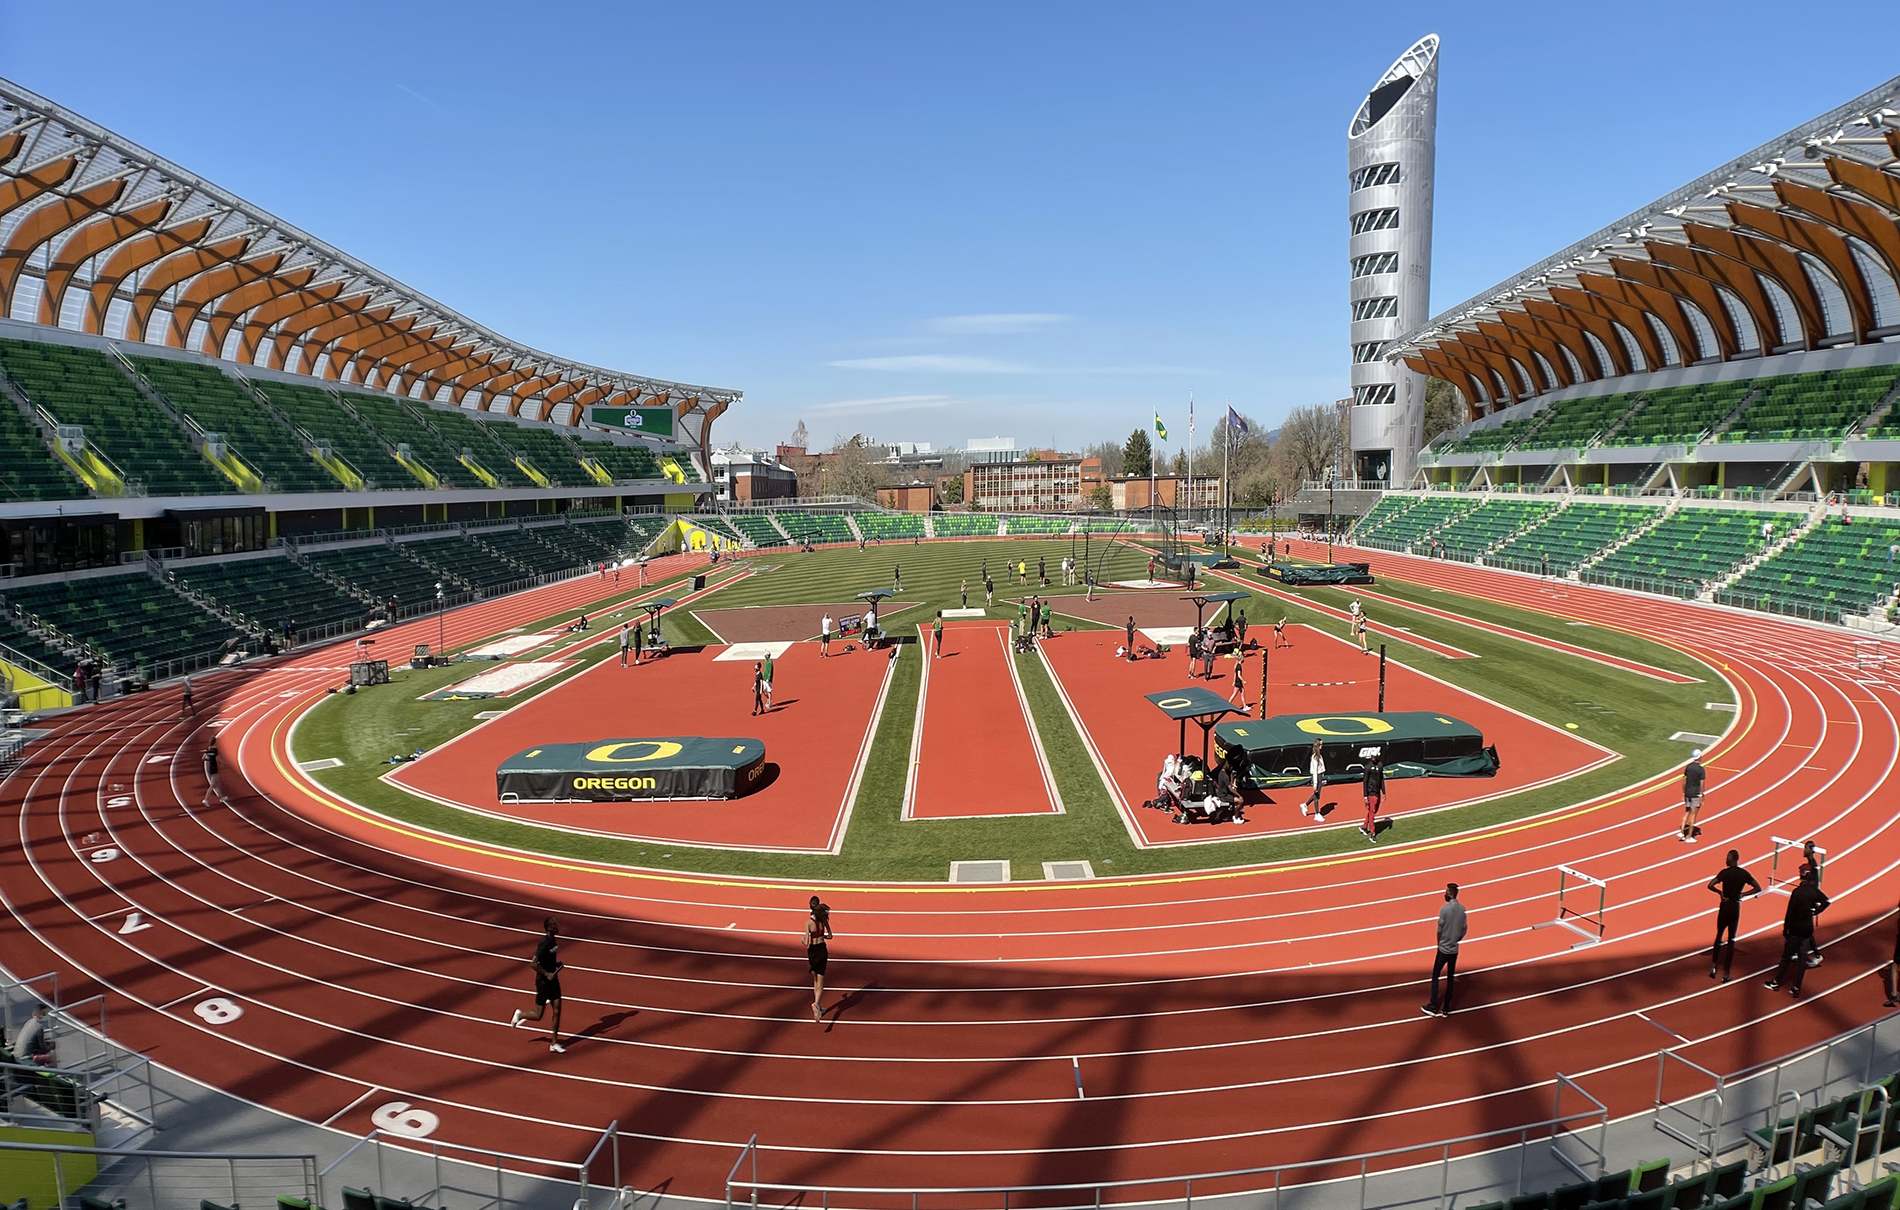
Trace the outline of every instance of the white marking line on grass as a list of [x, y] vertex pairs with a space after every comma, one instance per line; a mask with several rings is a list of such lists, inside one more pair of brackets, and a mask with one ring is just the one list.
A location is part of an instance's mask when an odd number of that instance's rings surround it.
[[1146, 847], [1146, 841], [1088, 729], [1083, 723], [1062, 681], [1049, 661], [1042, 644], [1036, 646], [1038, 656], [1066, 711], [1076, 732], [1088, 753], [1105, 790], [1115, 805], [1131, 841], [1137, 848]]
[[[929, 680], [932, 659], [926, 654], [922, 660], [922, 664], [906, 775], [904, 795], [900, 811], [900, 820], [908, 821], [915, 818], [914, 805], [921, 760], [921, 751]], [[921, 626], [918, 633], [923, 633]]]
[[[876, 735], [880, 727], [882, 715], [894, 675], [898, 658], [888, 658], [884, 677], [862, 740], [857, 763], [844, 793], [844, 809], [838, 813], [827, 852], [834, 855], [841, 851], [843, 839], [846, 834]], [[901, 652], [901, 647], [893, 652]]]

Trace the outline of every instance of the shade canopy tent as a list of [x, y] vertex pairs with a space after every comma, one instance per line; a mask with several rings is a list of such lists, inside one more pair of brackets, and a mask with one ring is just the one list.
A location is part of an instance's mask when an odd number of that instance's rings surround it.
[[1208, 606], [1226, 606], [1231, 613], [1231, 608], [1234, 603], [1249, 600], [1252, 594], [1241, 591], [1222, 591], [1224, 592], [1200, 593], [1184, 595], [1181, 599], [1191, 602], [1196, 606], [1197, 613], [1196, 630], [1203, 629], [1203, 619]]
[[1206, 765], [1211, 745], [1211, 736], [1216, 726], [1228, 715], [1242, 713], [1231, 702], [1204, 688], [1196, 686], [1145, 695], [1146, 699], [1180, 725], [1179, 754], [1186, 755], [1186, 725], [1192, 720], [1203, 732], [1202, 764]]

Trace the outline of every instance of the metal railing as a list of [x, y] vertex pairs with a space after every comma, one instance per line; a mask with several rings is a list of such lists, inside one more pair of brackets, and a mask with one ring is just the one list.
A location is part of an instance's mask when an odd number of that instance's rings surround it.
[[[438, 1141], [397, 1130], [374, 1129], [314, 1175], [316, 1201], [327, 1206], [342, 1204], [342, 1178], [332, 1175], [362, 1148], [371, 1147], [376, 1166], [376, 1192], [388, 1195], [390, 1151], [398, 1152], [397, 1159], [427, 1157], [434, 1185], [427, 1191], [410, 1195], [407, 1200], [434, 1206], [446, 1205], [450, 1193], [472, 1196], [478, 1205], [495, 1210], [508, 1206], [507, 1178], [568, 1181], [578, 1187], [578, 1207], [589, 1203], [595, 1187], [618, 1192], [621, 1179], [618, 1120], [608, 1125], [582, 1160], [558, 1160]], [[455, 1184], [457, 1168], [481, 1170], [484, 1182], [492, 1171], [492, 1202], [486, 1188], [477, 1191]]]
[[[781, 1203], [835, 1210], [848, 1206], [892, 1210], [925, 1210], [928, 1199], [949, 1198], [964, 1210], [975, 1200], [1001, 1210], [1033, 1205], [1038, 1210], [1096, 1210], [1105, 1205], [1177, 1201], [1190, 1210], [1197, 1196], [1204, 1200], [1244, 1193], [1272, 1200], [1267, 1210], [1281, 1210], [1281, 1193], [1311, 1185], [1356, 1182], [1360, 1210], [1374, 1204], [1370, 1185], [1382, 1177], [1416, 1184], [1421, 1168], [1438, 1168], [1437, 1210], [1447, 1210], [1452, 1200], [1452, 1164], [1480, 1157], [1499, 1158], [1512, 1147], [1516, 1149], [1514, 1174], [1510, 1180], [1487, 1180], [1477, 1188], [1514, 1188], [1516, 1195], [1524, 1192], [1530, 1161], [1538, 1146], [1549, 1143], [1552, 1155], [1569, 1171], [1578, 1167], [1558, 1149], [1564, 1139], [1578, 1136], [1577, 1124], [1598, 1132], [1598, 1142], [1586, 1158], [1600, 1166], [1608, 1122], [1608, 1109], [1561, 1075], [1557, 1095], [1560, 1103], [1566, 1087], [1588, 1101], [1588, 1109], [1540, 1121], [1411, 1145], [1301, 1161], [1158, 1177], [1087, 1182], [926, 1187], [811, 1185], [760, 1180], [757, 1170], [759, 1148], [756, 1134], [743, 1146], [725, 1181], [726, 1210], [742, 1204], [756, 1210], [762, 1193], [782, 1195]], [[1460, 1192], [1473, 1192], [1469, 1183]]]
[[[150, 1150], [0, 1141], [0, 1154], [10, 1157], [6, 1167], [26, 1181], [42, 1185], [48, 1204], [62, 1207], [81, 1190], [103, 1202], [118, 1194], [137, 1201], [142, 1210], [198, 1210], [202, 1198], [229, 1205], [272, 1205], [280, 1194], [316, 1199], [316, 1156], [291, 1153], [234, 1153]], [[45, 1156], [44, 1166], [33, 1163], [34, 1156]]]

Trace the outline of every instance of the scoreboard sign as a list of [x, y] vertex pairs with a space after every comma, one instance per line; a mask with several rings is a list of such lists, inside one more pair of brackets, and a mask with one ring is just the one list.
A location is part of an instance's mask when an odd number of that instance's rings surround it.
[[598, 426], [654, 436], [672, 438], [675, 434], [673, 409], [666, 407], [609, 407], [591, 406], [586, 411], [587, 422]]
[[506, 802], [618, 801], [737, 798], [760, 785], [765, 773], [765, 743], [755, 738], [651, 737], [543, 744], [506, 759], [497, 769], [497, 799]]

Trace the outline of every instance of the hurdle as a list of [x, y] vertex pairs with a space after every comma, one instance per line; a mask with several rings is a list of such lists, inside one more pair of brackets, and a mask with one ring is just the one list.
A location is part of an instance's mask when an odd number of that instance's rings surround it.
[[[1784, 848], [1794, 850], [1797, 855], [1801, 853], [1805, 842], [1771, 835], [1772, 850], [1770, 871], [1765, 890], [1771, 893], [1789, 893], [1799, 877], [1793, 871], [1785, 881], [1778, 876], [1779, 857]], [[1824, 868], [1828, 850], [1817, 844], [1814, 849]]]
[[[1578, 935], [1582, 940], [1572, 944], [1571, 949], [1601, 943], [1606, 931], [1607, 881], [1587, 875], [1571, 866], [1560, 865], [1557, 915], [1554, 920], [1532, 926], [1533, 931], [1553, 927], [1562, 927]], [[1581, 887], [1596, 887], [1598, 902], [1594, 911], [1573, 909], [1566, 901], [1567, 894], [1571, 893], [1573, 881]]]
[[1886, 658], [1883, 642], [1877, 639], [1855, 639], [1853, 645], [1856, 671], [1870, 671], [1885, 672]]

